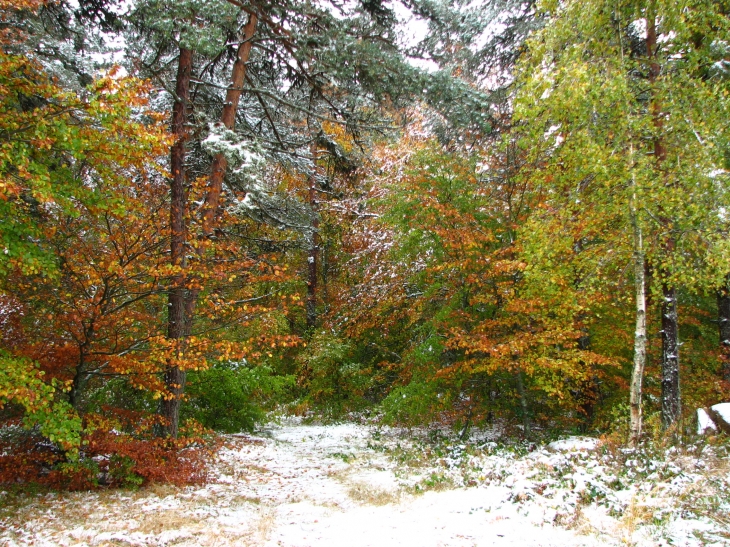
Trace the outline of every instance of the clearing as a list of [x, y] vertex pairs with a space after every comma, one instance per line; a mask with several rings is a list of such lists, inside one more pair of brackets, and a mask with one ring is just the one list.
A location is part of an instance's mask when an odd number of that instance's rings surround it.
[[727, 546], [730, 542], [730, 466], [722, 447], [699, 444], [680, 454], [672, 449], [651, 454], [630, 452], [599, 445], [592, 439], [570, 439], [545, 446], [502, 447], [486, 432], [476, 432], [464, 443], [438, 432], [405, 431], [358, 424], [306, 425], [289, 418], [280, 425], [268, 425], [258, 436], [232, 435], [211, 464], [209, 484], [199, 487], [152, 486], [135, 491], [104, 491], [30, 495], [10, 500], [0, 514], [0, 546], [263, 546], [267, 547], [348, 546], [416, 546], [421, 547], [522, 546], [567, 547], [613, 545], [661, 546]]

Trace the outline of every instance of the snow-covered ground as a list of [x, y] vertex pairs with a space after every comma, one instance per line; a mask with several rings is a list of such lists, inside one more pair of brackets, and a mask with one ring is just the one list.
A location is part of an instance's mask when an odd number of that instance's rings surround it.
[[136, 491], [48, 494], [13, 501], [0, 512], [0, 545], [197, 546], [415, 546], [574, 546], [633, 545], [726, 546], [730, 544], [730, 468], [725, 457], [717, 457], [715, 448], [705, 445], [687, 453], [633, 454], [599, 445], [594, 439], [571, 438], [543, 447], [504, 448], [478, 433], [467, 443], [357, 424], [303, 425], [292, 419], [281, 425], [270, 425], [258, 436], [232, 436], [211, 465], [211, 481], [202, 487], [153, 486]]

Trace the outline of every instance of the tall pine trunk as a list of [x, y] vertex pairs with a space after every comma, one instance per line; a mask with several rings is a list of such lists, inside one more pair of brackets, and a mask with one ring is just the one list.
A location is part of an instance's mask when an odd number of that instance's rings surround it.
[[178, 433], [179, 411], [185, 380], [185, 371], [178, 366], [184, 352], [186, 325], [185, 300], [185, 256], [186, 234], [185, 218], [187, 209], [185, 183], [185, 149], [188, 136], [186, 128], [187, 113], [192, 65], [192, 50], [181, 47], [179, 57], [171, 130], [175, 140], [171, 150], [171, 164], [170, 247], [171, 251], [170, 260], [175, 272], [168, 295], [168, 339], [173, 343], [173, 353], [167, 364], [164, 376], [165, 385], [169, 393], [161, 403], [161, 414], [166, 422], [162, 429], [162, 435], [176, 437]]
[[[186, 375], [185, 370], [178, 365], [183, 356], [185, 340], [191, 333], [195, 308], [201, 287], [199, 281], [194, 288], [186, 289], [186, 280], [183, 271], [185, 265], [185, 245], [186, 239], [185, 216], [187, 205], [184, 185], [185, 179], [185, 142], [187, 137], [185, 129], [187, 103], [189, 98], [189, 88], [192, 69], [192, 51], [181, 48], [176, 87], [176, 100], [173, 110], [172, 131], [176, 139], [171, 151], [171, 168], [173, 177], [171, 187], [171, 263], [182, 271], [174, 277], [169, 300], [168, 338], [174, 341], [175, 352], [165, 371], [165, 385], [170, 395], [163, 400], [161, 413], [167, 423], [163, 434], [173, 437], [178, 437], [180, 405], [184, 390]], [[231, 85], [227, 91], [221, 121], [227, 129], [234, 129], [235, 116], [245, 80], [246, 64], [250, 56], [253, 35], [257, 24], [256, 16], [251, 14], [245, 27], [232, 72]], [[208, 188], [204, 202], [202, 217], [203, 236], [210, 237], [214, 231], [227, 163], [224, 154], [218, 154], [213, 157]]]
[[[232, 70], [231, 83], [227, 90], [220, 123], [227, 129], [234, 130], [236, 114], [245, 81], [247, 66], [253, 43], [253, 38], [258, 20], [255, 14], [251, 13], [247, 22], [244, 27], [235, 62]], [[227, 161], [224, 154], [220, 153], [215, 155], [212, 161], [208, 187], [203, 208], [203, 233], [206, 238], [212, 236], [215, 229], [223, 183], [227, 167]]]

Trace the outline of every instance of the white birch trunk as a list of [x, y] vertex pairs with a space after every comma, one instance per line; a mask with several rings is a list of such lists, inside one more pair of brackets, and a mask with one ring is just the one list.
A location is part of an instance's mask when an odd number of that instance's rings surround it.
[[631, 222], [633, 231], [634, 249], [634, 269], [636, 301], [636, 325], [634, 343], [634, 356], [630, 390], [630, 409], [629, 442], [630, 446], [636, 446], [640, 440], [642, 425], [642, 383], [646, 359], [646, 297], [645, 274], [645, 253], [643, 247], [643, 234], [639, 219], [636, 186], [636, 181], [632, 180], [634, 188], [631, 207]]

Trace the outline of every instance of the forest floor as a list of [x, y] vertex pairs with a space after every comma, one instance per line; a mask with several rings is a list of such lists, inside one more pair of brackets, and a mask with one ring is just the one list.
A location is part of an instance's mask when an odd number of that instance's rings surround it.
[[231, 435], [210, 464], [208, 484], [195, 487], [151, 486], [134, 491], [125, 490], [24, 495], [0, 494], [0, 546], [245, 546], [286, 547], [434, 546], [596, 546], [603, 545], [668, 546], [726, 546], [730, 544], [730, 469], [725, 445], [697, 444], [681, 451], [674, 449], [632, 452], [587, 438], [573, 438], [544, 445], [500, 445], [492, 432], [475, 432], [464, 442], [437, 431], [405, 431], [358, 424], [305, 425], [296, 420], [285, 420], [280, 424], [267, 426], [257, 436]]

